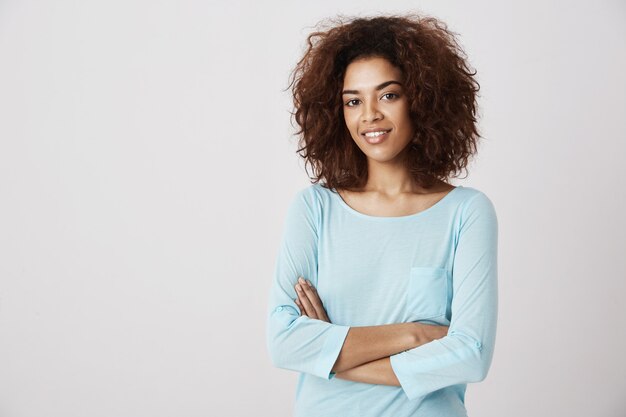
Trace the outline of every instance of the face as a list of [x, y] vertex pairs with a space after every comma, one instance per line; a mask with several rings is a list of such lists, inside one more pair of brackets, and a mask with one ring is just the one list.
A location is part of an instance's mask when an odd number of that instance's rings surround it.
[[371, 162], [390, 163], [400, 162], [402, 152], [411, 141], [413, 134], [413, 128], [409, 113], [409, 104], [402, 86], [403, 77], [400, 69], [394, 66], [387, 59], [375, 57], [359, 59], [352, 62], [348, 65], [344, 78], [342, 92], [344, 120], [353, 140]]

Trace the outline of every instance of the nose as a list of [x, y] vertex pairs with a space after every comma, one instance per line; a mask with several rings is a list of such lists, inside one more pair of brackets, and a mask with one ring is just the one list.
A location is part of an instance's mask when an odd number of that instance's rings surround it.
[[363, 111], [362, 118], [362, 122], [367, 123], [382, 119], [382, 115], [379, 110], [376, 101], [365, 102], [362, 107]]

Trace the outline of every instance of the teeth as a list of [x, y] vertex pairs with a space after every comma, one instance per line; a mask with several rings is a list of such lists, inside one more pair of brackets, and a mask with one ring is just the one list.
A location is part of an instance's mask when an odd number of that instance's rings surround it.
[[381, 135], [387, 133], [387, 131], [377, 131], [375, 132], [371, 132], [365, 133], [365, 136], [370, 137], [376, 137]]

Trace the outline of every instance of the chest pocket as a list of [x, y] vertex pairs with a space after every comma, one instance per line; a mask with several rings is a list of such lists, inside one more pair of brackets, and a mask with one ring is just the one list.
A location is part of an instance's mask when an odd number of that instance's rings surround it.
[[415, 266], [410, 268], [409, 282], [406, 297], [406, 306], [409, 320], [413, 321], [429, 319], [445, 315], [447, 306], [448, 278], [446, 268]]

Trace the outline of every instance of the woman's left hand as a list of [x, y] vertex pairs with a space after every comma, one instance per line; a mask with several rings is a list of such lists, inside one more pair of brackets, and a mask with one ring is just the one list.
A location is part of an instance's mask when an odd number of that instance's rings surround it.
[[295, 286], [298, 297], [295, 301], [301, 311], [301, 315], [305, 315], [311, 318], [321, 320], [330, 323], [330, 322], [317, 291], [308, 280], [305, 281], [301, 276]]

